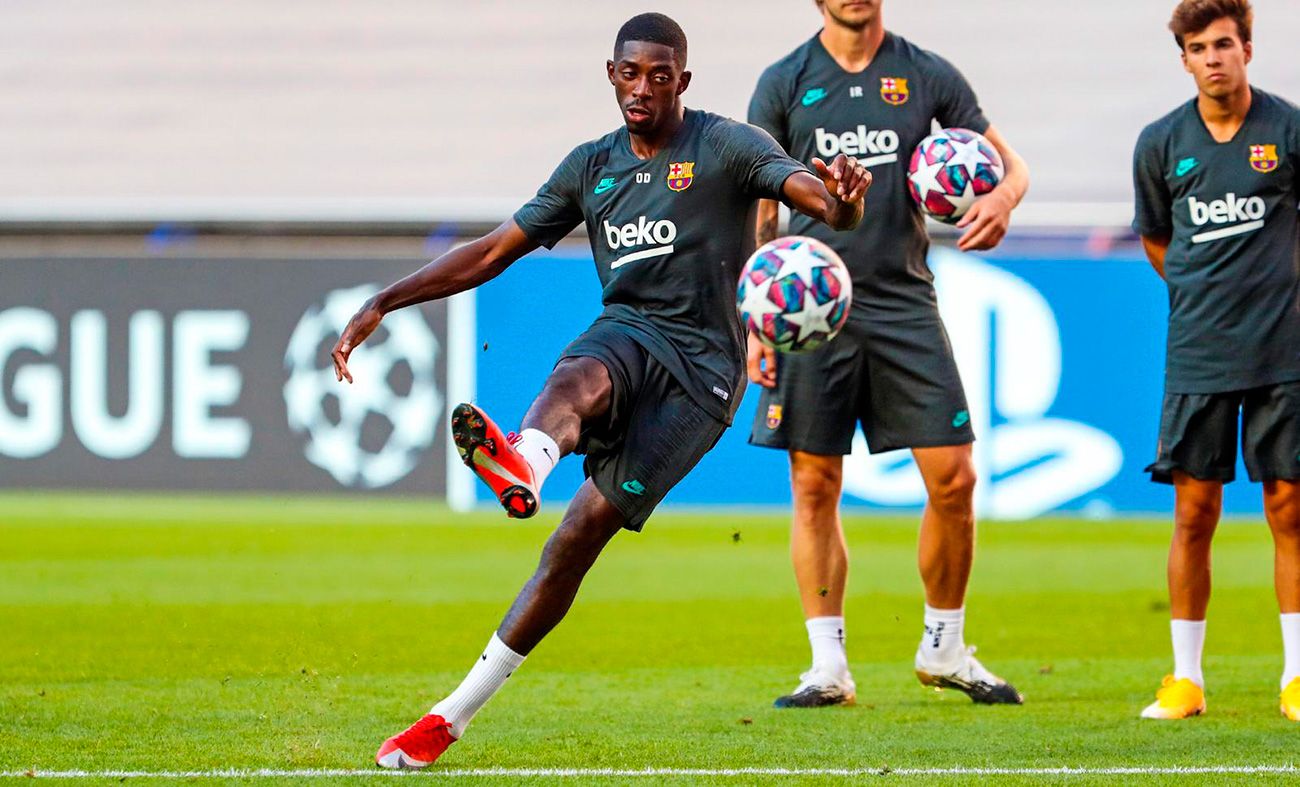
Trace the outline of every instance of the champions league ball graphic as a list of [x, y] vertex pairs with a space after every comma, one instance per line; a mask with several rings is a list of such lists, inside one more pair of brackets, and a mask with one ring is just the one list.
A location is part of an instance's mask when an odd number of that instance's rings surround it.
[[995, 147], [982, 135], [966, 129], [949, 128], [925, 138], [913, 151], [908, 170], [908, 188], [912, 197], [926, 214], [940, 222], [955, 223], [966, 213], [977, 198], [993, 190], [1005, 176], [1005, 166]]
[[759, 248], [745, 264], [738, 288], [738, 304], [744, 324], [761, 342], [782, 352], [799, 352], [813, 349], [834, 338], [847, 320], [851, 303], [852, 284], [848, 270], [837, 254], [825, 244], [812, 238], [794, 236], [777, 239]]
[[337, 383], [330, 353], [341, 331], [358, 307], [379, 289], [375, 284], [331, 291], [319, 307], [313, 306], [305, 313], [292, 334], [284, 358], [289, 377], [283, 388], [289, 428], [306, 436], [305, 455], [310, 462], [328, 472], [341, 485], [359, 488], [378, 488], [390, 485], [410, 474], [432, 442], [443, 402], [435, 383], [435, 363], [439, 349], [435, 335], [418, 310], [408, 309], [387, 314], [379, 328], [350, 356], [349, 364], [354, 384]]

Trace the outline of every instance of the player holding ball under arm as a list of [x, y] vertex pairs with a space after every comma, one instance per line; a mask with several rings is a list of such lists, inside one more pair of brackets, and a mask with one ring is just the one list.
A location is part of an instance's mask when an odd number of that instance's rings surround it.
[[[818, 0], [824, 29], [763, 72], [750, 103], [749, 121], [767, 130], [790, 153], [803, 161], [833, 151], [856, 155], [874, 174], [871, 220], [850, 233], [830, 233], [793, 215], [790, 232], [823, 240], [839, 254], [853, 275], [853, 310], [839, 338], [814, 352], [780, 356], [750, 339], [750, 378], [764, 386], [750, 439], [753, 444], [788, 451], [794, 507], [791, 551], [812, 653], [812, 665], [792, 692], [775, 700], [778, 707], [809, 707], [851, 703], [856, 695], [845, 652], [844, 598], [848, 573], [848, 552], [839, 517], [843, 456], [849, 453], [856, 425], [861, 422], [871, 453], [911, 448], [928, 494], [919, 534], [918, 560], [925, 593], [923, 635], [915, 656], [915, 670], [922, 683], [961, 690], [979, 703], [1021, 703], [1020, 693], [981, 664], [964, 642], [965, 596], [975, 543], [973, 433], [963, 388], [937, 303], [926, 255], [929, 245], [922, 215], [906, 188], [909, 153], [930, 133], [933, 121], [982, 133], [996, 147], [1008, 169], [1001, 184], [974, 203], [958, 225], [966, 230], [958, 245], [964, 252], [992, 248], [1004, 237], [1012, 211], [1028, 189], [1028, 167], [984, 116], [968, 83], [950, 63], [883, 28], [882, 0]], [[776, 237], [777, 203], [761, 202], [757, 232], [759, 244]]]

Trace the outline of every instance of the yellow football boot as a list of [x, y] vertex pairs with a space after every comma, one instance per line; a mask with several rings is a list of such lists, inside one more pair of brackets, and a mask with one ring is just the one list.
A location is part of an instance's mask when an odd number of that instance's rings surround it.
[[1280, 710], [1285, 717], [1293, 721], [1300, 721], [1300, 676], [1292, 680], [1280, 694]]
[[[1167, 675], [1163, 678], [1161, 687], [1157, 692], [1155, 701], [1141, 711], [1141, 717], [1149, 719], [1182, 719], [1202, 714], [1206, 708], [1205, 694], [1202, 688], [1189, 679], [1176, 679], [1171, 675]], [[1295, 693], [1296, 707], [1300, 709], [1300, 687]]]

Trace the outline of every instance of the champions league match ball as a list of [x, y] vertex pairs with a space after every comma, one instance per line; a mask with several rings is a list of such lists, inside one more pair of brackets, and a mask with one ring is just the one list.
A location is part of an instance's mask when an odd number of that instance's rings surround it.
[[926, 138], [913, 151], [908, 170], [908, 188], [914, 200], [928, 216], [945, 223], [956, 223], [966, 213], [977, 198], [993, 190], [1004, 179], [1005, 166], [995, 147], [982, 135], [966, 129], [948, 128]]
[[745, 264], [738, 288], [738, 306], [745, 325], [761, 342], [781, 352], [798, 352], [811, 350], [833, 339], [847, 320], [851, 303], [852, 284], [848, 269], [838, 255], [824, 243], [808, 237], [791, 236], [776, 239], [755, 251]]

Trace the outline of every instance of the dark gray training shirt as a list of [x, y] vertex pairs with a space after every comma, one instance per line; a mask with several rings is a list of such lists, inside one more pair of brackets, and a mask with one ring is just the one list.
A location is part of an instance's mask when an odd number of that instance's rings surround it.
[[767, 130], [793, 157], [807, 164], [816, 155], [828, 163], [839, 152], [856, 157], [874, 174], [863, 221], [853, 232], [838, 233], [798, 214], [791, 217], [790, 233], [811, 236], [827, 243], [840, 254], [852, 273], [854, 284], [854, 318], [894, 321], [937, 313], [932, 275], [925, 261], [929, 243], [922, 214], [908, 193], [905, 176], [912, 151], [931, 131], [935, 118], [944, 127], [964, 127], [983, 134], [989, 126], [967, 81], [948, 61], [888, 32], [879, 51], [865, 71], [850, 74], [836, 63], [816, 36], [764, 71], [749, 105], [749, 122]]
[[1143, 236], [1172, 237], [1164, 260], [1170, 307], [1165, 383], [1167, 393], [1217, 393], [1300, 380], [1300, 223], [1296, 220], [1300, 197], [1300, 109], [1277, 97], [1252, 87], [1252, 104], [1243, 125], [1229, 142], [1216, 143], [1203, 122], [1194, 99], [1143, 129], [1134, 156], [1135, 211], [1134, 230]]
[[743, 390], [745, 343], [736, 305], [736, 291], [746, 248], [751, 246], [747, 218], [756, 198], [780, 199], [784, 180], [804, 167], [792, 159], [762, 130], [706, 112], [686, 110], [684, 122], [669, 145], [652, 159], [640, 160], [632, 152], [626, 127], [573, 149], [531, 201], [514, 214], [514, 221], [530, 238], [548, 248], [585, 221], [603, 293], [604, 311], [598, 319], [615, 322], [663, 364], [706, 411], [729, 424]]

